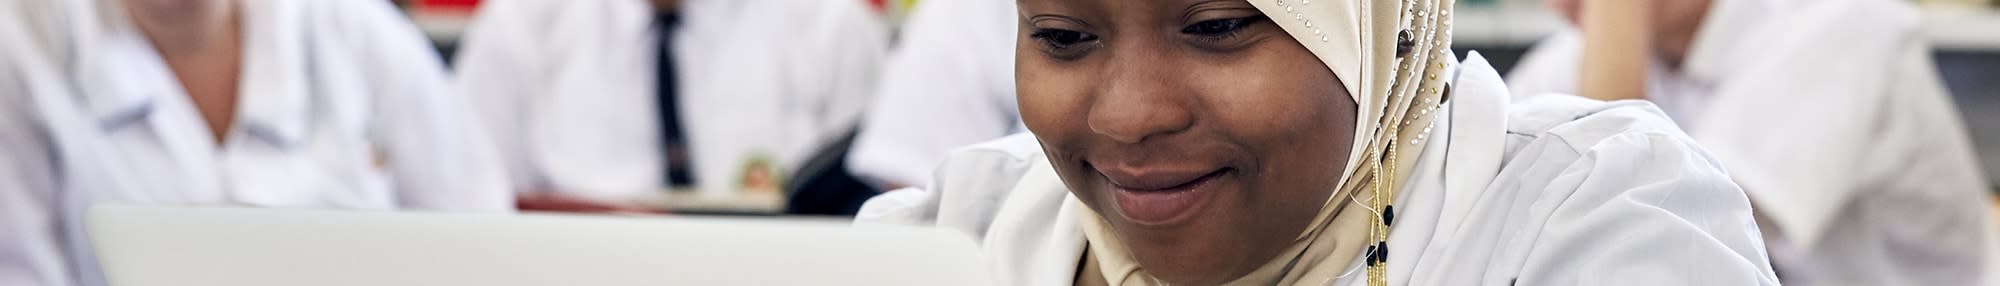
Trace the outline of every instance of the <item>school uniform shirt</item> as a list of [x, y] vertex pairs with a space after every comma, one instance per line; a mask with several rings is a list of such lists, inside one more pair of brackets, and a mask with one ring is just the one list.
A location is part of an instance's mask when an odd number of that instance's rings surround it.
[[[1396, 200], [1394, 222], [1388, 240], [1388, 283], [1396, 285], [1778, 285], [1767, 259], [1747, 198], [1712, 158], [1651, 105], [1641, 101], [1600, 102], [1574, 97], [1548, 97], [1513, 103], [1497, 73], [1476, 53], [1440, 76], [1452, 79], [1452, 93], [1434, 122], [1432, 134]], [[1078, 217], [1085, 209], [1060, 181], [1032, 134], [1021, 134], [959, 150], [939, 168], [932, 183], [923, 188], [892, 191], [870, 201], [857, 218], [857, 225], [915, 225], [963, 231], [979, 243], [999, 285], [1072, 285], [1086, 245]], [[1357, 270], [1330, 285], [1365, 285], [1368, 276]], [[1356, 255], [1349, 267], [1359, 269], [1365, 255]]]
[[[1774, 255], [1790, 285], [2000, 285], [2000, 229], [1990, 208], [1990, 181], [1983, 175], [1964, 124], [1939, 76], [1919, 27], [1918, 12], [1902, 2], [1872, 0], [1810, 1], [1716, 0], [1680, 69], [1652, 68], [1647, 98], [1658, 103], [1699, 142], [1710, 149], [1751, 196], [1770, 229]], [[1570, 32], [1545, 41], [1510, 76], [1516, 96], [1575, 92], [1581, 38]]]
[[120, 1], [22, 0], [0, 4], [0, 67], [0, 285], [103, 285], [82, 220], [85, 209], [98, 204], [188, 205], [386, 210], [405, 209], [487, 212], [512, 210], [510, 188], [466, 102], [451, 94], [442, 62], [418, 31], [392, 6], [380, 1], [263, 0], [238, 2], [243, 49], [235, 122], [219, 143], [150, 41], [129, 21]]
[[867, 113], [846, 160], [851, 173], [879, 184], [920, 185], [928, 183], [930, 173], [954, 149], [1025, 131], [1015, 99], [1014, 70], [1014, 50], [1018, 23], [1015, 2], [1011, 0], [952, 0], [923, 2], [916, 7], [903, 27], [899, 43], [884, 68], [879, 93]]
[[732, 192], [740, 189], [747, 163], [762, 159], [780, 172], [795, 170], [821, 148], [852, 132], [872, 94], [889, 38], [884, 22], [860, 0], [803, 1], [769, 0], [685, 0], [677, 10], [678, 24], [664, 25], [649, 0], [544, 1], [540, 0], [494, 0], [484, 2], [463, 38], [455, 63], [458, 90], [476, 102], [516, 184], [528, 189], [548, 189], [579, 194], [619, 196], [656, 191], [667, 186], [667, 158], [663, 144], [657, 87], [662, 29], [671, 29], [670, 54], [675, 62], [677, 110], [694, 185], [702, 192]]

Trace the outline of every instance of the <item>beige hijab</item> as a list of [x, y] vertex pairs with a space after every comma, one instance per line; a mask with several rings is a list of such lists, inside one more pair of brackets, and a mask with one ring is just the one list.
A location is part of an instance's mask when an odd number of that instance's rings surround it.
[[[1448, 79], [1439, 78], [1453, 58], [1449, 49], [1452, 0], [1248, 0], [1335, 72], [1358, 106], [1354, 142], [1339, 187], [1288, 250], [1230, 285], [1327, 285], [1342, 277], [1365, 274], [1372, 285], [1383, 285], [1386, 280], [1386, 264], [1372, 259], [1364, 261], [1365, 269], [1350, 266], [1374, 245], [1386, 245], [1389, 224], [1380, 211], [1390, 205], [1399, 184], [1409, 175], [1402, 171], [1414, 166], [1436, 109], [1443, 100]], [[1099, 214], [1086, 207], [1079, 207], [1090, 260], [1109, 285], [1163, 285], [1141, 267]]]

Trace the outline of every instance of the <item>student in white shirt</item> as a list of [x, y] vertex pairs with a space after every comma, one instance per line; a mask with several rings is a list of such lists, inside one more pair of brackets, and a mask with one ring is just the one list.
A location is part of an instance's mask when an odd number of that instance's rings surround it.
[[124, 204], [500, 212], [511, 211], [509, 186], [466, 102], [450, 93], [443, 64], [416, 28], [384, 1], [259, 0], [143, 1], [19, 0], [0, 2], [0, 71], [0, 285], [42, 286], [103, 285], [82, 221], [83, 211], [95, 204]]
[[1012, 48], [1015, 42], [1016, 18], [1014, 0], [943, 0], [919, 2], [903, 26], [898, 44], [885, 65], [878, 95], [870, 106], [847, 159], [850, 172], [887, 190], [926, 184], [930, 173], [953, 149], [1026, 131], [1022, 126], [1014, 95]]
[[[1571, 31], [1541, 42], [1507, 78], [1517, 97], [1577, 92], [1586, 75], [1625, 73], [1645, 82], [1628, 95], [1656, 102], [1682, 127], [1713, 152], [1755, 203], [1775, 260], [1787, 285], [2000, 285], [2000, 227], [1993, 218], [1989, 180], [1982, 174], [1965, 127], [1930, 57], [1931, 49], [1919, 31], [1918, 13], [1903, 2], [1879, 0], [1776, 1], [1772, 0], [1716, 0], [1638, 1], [1651, 8], [1640, 13], [1653, 21], [1635, 22], [1633, 17], [1606, 17], [1611, 22], [1591, 22], [1585, 9], [1595, 2], [1549, 1], [1586, 29], [1638, 28], [1631, 39], [1596, 39], [1606, 45], [1631, 45], [1623, 49], [1597, 52], [1614, 58], [1592, 62], [1586, 36]], [[1602, 61], [1624, 62], [1622, 69]]]
[[1450, 52], [1451, 0], [1326, 1], [1322, 0], [1023, 0], [1017, 18], [1016, 75], [1022, 118], [1031, 132], [963, 149], [948, 158], [927, 187], [886, 193], [869, 202], [857, 223], [919, 225], [965, 231], [981, 245], [1001, 285], [1776, 285], [1746, 198], [1715, 161], [1651, 105], [1636, 101], [1605, 103], [1567, 96], [1513, 101], [1496, 71], [1475, 53], [1462, 62]]
[[563, 196], [616, 199], [682, 185], [712, 194], [776, 187], [767, 180], [746, 180], [747, 174], [788, 175], [826, 146], [851, 133], [871, 95], [888, 41], [888, 31], [863, 1], [682, 0], [678, 1], [610, 0], [576, 1], [496, 0], [484, 2], [464, 37], [455, 62], [458, 90], [475, 101], [516, 182], [524, 192], [550, 192]]

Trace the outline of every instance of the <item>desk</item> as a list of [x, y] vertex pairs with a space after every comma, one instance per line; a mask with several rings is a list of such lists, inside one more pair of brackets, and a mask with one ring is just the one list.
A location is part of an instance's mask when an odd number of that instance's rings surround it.
[[740, 191], [725, 193], [706, 193], [690, 190], [660, 190], [631, 198], [627, 200], [671, 213], [748, 215], [778, 215], [784, 212], [786, 204], [786, 197], [778, 191]]

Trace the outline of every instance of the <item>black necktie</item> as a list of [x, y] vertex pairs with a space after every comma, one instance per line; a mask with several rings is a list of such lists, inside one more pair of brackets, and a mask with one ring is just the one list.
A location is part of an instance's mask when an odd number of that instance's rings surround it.
[[656, 19], [659, 23], [659, 35], [657, 82], [657, 103], [659, 111], [659, 123], [666, 160], [666, 178], [669, 186], [690, 186], [693, 182], [688, 166], [690, 166], [684, 142], [680, 119], [678, 115], [677, 78], [672, 50], [673, 36], [678, 24], [679, 17], [676, 13], [669, 12], [659, 14]]

